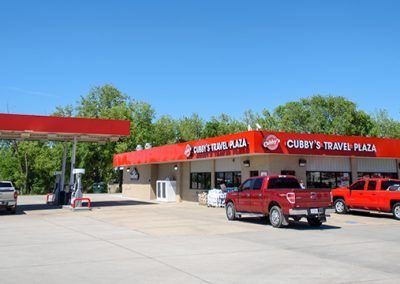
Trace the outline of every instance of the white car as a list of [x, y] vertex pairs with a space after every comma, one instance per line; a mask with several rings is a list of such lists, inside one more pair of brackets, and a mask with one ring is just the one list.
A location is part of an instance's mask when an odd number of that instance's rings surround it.
[[6, 208], [11, 214], [15, 214], [16, 213], [17, 205], [17, 192], [14, 187], [11, 181], [0, 181], [0, 208]]
[[400, 191], [400, 184], [392, 184], [394, 185], [390, 185], [387, 189], [389, 191]]

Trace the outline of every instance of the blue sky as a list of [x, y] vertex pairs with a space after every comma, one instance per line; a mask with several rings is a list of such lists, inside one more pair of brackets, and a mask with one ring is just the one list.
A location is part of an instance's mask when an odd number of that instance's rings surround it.
[[343, 96], [357, 103], [358, 107], [368, 112], [381, 108], [386, 109], [394, 119], [400, 119], [400, 1], [247, 1], [192, 0], [128, 1], [35, 1], [1, 0], [0, 8], [0, 112], [48, 115], [59, 105], [73, 104], [93, 86], [111, 83], [132, 98], [150, 103], [159, 114], [168, 114], [177, 117], [195, 112], [206, 118], [224, 112], [239, 119], [247, 108], [259, 112], [264, 108], [272, 109], [279, 105], [318, 93]]

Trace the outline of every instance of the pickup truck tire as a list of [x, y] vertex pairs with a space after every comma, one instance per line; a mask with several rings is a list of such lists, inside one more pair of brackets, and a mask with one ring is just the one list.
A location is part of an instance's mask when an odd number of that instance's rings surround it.
[[348, 210], [347, 206], [344, 200], [340, 198], [334, 201], [334, 206], [336, 213], [341, 214], [345, 214], [349, 211]]
[[393, 205], [392, 212], [395, 219], [400, 220], [400, 203], [396, 203]]
[[269, 219], [272, 226], [276, 228], [279, 228], [283, 226], [284, 217], [282, 212], [281, 208], [277, 206], [274, 206], [270, 209], [269, 214]]
[[313, 217], [309, 217], [308, 219], [307, 217], [307, 220], [310, 226], [313, 227], [319, 227], [323, 224], [322, 223], [318, 218]]
[[236, 211], [235, 206], [233, 202], [228, 202], [226, 206], [226, 215], [228, 219], [228, 220], [232, 221], [237, 219], [236, 215]]
[[9, 214], [16, 214], [16, 206], [12, 207], [8, 207], [5, 209], [9, 212], [11, 213]]

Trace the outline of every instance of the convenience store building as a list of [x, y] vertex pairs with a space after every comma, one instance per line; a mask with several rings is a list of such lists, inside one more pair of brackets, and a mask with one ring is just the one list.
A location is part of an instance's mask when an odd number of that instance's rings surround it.
[[172, 201], [197, 201], [197, 194], [211, 188], [220, 188], [222, 184], [228, 187], [237, 186], [248, 177], [260, 175], [296, 175], [308, 188], [319, 188], [347, 186], [359, 178], [364, 177], [383, 177], [398, 178], [400, 174], [400, 139], [374, 138], [354, 136], [346, 136], [260, 131], [249, 131], [229, 135], [129, 152], [114, 155], [113, 164], [116, 168], [123, 169], [123, 196], [147, 200], [158, 199], [160, 195], [158, 188], [160, 181], [172, 181], [174, 188]]

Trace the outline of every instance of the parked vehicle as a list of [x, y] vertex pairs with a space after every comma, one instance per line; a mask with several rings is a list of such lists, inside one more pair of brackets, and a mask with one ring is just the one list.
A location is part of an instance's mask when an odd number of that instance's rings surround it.
[[383, 178], [365, 178], [357, 181], [350, 186], [345, 188], [339, 188], [332, 190], [335, 211], [340, 214], [344, 214], [351, 210], [361, 210], [385, 212], [392, 213], [396, 219], [400, 220], [400, 191], [398, 191], [400, 180]]
[[228, 220], [234, 220], [246, 214], [262, 216], [268, 216], [272, 226], [277, 228], [288, 225], [288, 217], [298, 221], [305, 216], [310, 226], [319, 227], [322, 223], [326, 221], [327, 214], [334, 212], [332, 208], [332, 198], [330, 189], [303, 189], [295, 176], [259, 176], [246, 179], [240, 186], [237, 191], [227, 193], [225, 202], [226, 206], [226, 213]]
[[392, 191], [400, 191], [400, 183], [398, 184], [394, 184], [390, 186], [389, 186], [387, 190]]
[[100, 182], [98, 183], [93, 183], [92, 188], [93, 193], [106, 193], [108, 192], [108, 188], [106, 183], [104, 182]]
[[14, 214], [16, 213], [17, 205], [17, 192], [14, 187], [11, 181], [0, 181], [0, 208], [6, 208], [10, 213]]

